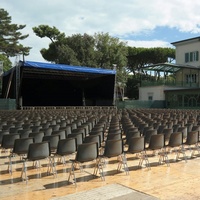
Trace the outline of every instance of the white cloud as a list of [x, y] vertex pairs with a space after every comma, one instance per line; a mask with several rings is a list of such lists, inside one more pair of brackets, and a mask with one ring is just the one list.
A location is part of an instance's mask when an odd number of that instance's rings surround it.
[[[144, 34], [153, 31], [157, 26], [173, 27], [183, 32], [187, 32], [200, 33], [200, 15], [199, 11], [200, 7], [200, 0], [195, 0], [191, 1], [181, 0], [128, 0], [124, 1], [120, 0], [69, 0], [58, 0], [54, 1], [50, 0], [36, 0], [32, 1], [22, 0], [15, 1], [9, 0], [1, 0], [1, 7], [8, 11], [13, 23], [22, 24], [26, 24], [26, 28], [24, 29], [24, 33], [29, 33], [30, 37], [23, 42], [24, 45], [33, 46], [28, 59], [33, 60], [38, 60], [43, 61], [39, 51], [42, 48], [47, 48], [50, 41], [36, 37], [32, 30], [32, 27], [44, 24], [51, 26], [56, 26], [61, 32], [65, 32], [66, 35], [71, 35], [77, 33], [85, 33], [92, 34], [96, 32], [107, 32], [111, 35], [117, 35], [122, 38], [132, 34]], [[129, 41], [128, 44], [132, 44], [136, 46], [150, 47], [153, 46], [169, 46], [168, 41], [161, 41], [156, 39], [152, 41]]]
[[139, 41], [127, 40], [128, 44], [128, 46], [135, 47], [143, 47], [147, 48], [154, 47], [168, 47], [173, 48], [172, 45], [167, 42], [160, 40], [144, 41]]

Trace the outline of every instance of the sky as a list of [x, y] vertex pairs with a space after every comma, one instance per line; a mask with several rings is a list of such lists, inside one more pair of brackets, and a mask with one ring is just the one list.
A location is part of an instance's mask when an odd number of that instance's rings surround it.
[[[24, 34], [29, 34], [29, 37], [21, 42], [24, 46], [32, 47], [29, 56], [25, 57], [26, 60], [33, 61], [47, 62], [41, 57], [40, 50], [43, 48], [48, 48], [50, 40], [46, 38], [40, 38], [33, 32], [32, 28], [41, 25], [47, 25], [51, 27], [55, 26], [60, 32], [64, 32], [66, 36], [70, 36], [74, 34], [82, 34], [86, 33], [92, 35], [95, 33], [108, 33], [112, 37], [116, 37], [123, 41], [127, 42], [127, 46], [138, 47], [168, 47], [175, 48], [170, 44], [173, 42], [200, 36], [200, 0], [194, 0], [190, 1], [186, 0], [104, 0], [36, 0], [32, 1], [26, 0], [1, 0], [0, 7], [7, 11], [12, 18], [12, 23], [27, 25], [21, 32]], [[17, 59], [23, 59], [21, 58], [13, 58], [13, 63]]]

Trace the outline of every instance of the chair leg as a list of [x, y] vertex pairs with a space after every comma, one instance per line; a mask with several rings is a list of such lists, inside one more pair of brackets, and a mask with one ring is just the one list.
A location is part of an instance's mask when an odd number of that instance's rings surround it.
[[142, 164], [145, 159], [145, 161], [146, 165], [148, 169], [150, 169], [150, 165], [149, 162], [148, 157], [145, 150], [141, 152], [141, 156], [139, 161], [139, 165], [138, 166], [142, 167]]
[[124, 169], [126, 173], [126, 175], [129, 174], [129, 171], [127, 163], [126, 155], [125, 154], [121, 154], [123, 155], [120, 155], [120, 157], [117, 170], [120, 171], [123, 164]]
[[47, 175], [48, 174], [52, 173], [54, 176], [55, 177], [56, 176], [57, 178], [57, 173], [56, 169], [55, 158], [54, 157], [50, 157], [48, 158], [49, 162], [47, 171]]
[[103, 166], [101, 162], [101, 158], [96, 159], [96, 162], [94, 170], [94, 175], [98, 176], [97, 175], [98, 170], [101, 178], [101, 180], [105, 181], [104, 173], [103, 170]]
[[[27, 185], [28, 180], [27, 173], [27, 165], [25, 160], [24, 159], [21, 173], [21, 176], [22, 180], [25, 180]], [[24, 174], [24, 179], [23, 177]]]
[[69, 183], [71, 176], [73, 176], [73, 181], [75, 185], [76, 186], [77, 186], [76, 181], [75, 172], [74, 168], [74, 164], [72, 161], [71, 169], [69, 173], [68, 180]]
[[185, 149], [183, 145], [182, 145], [178, 148], [180, 149], [175, 149], [176, 155], [176, 162], [179, 158], [181, 153], [182, 155], [183, 153], [183, 156], [185, 160], [185, 162], [187, 162], [187, 158], [185, 153]]
[[180, 149], [180, 153], [182, 153], [185, 160], [186, 163], [187, 161], [187, 157], [185, 151], [186, 151], [184, 145], [181, 145]]
[[159, 153], [159, 164], [161, 164], [163, 162], [167, 164], [168, 167], [169, 165], [169, 160], [167, 155], [166, 150], [165, 148], [162, 148]]
[[11, 159], [13, 155], [11, 154], [9, 157], [8, 170], [11, 175], [12, 175], [12, 159]]

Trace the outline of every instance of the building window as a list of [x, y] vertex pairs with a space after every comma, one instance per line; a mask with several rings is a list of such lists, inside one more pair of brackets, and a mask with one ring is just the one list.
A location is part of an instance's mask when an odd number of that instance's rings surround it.
[[186, 64], [188, 62], [198, 61], [199, 59], [199, 52], [197, 51], [193, 51], [195, 52], [191, 52], [185, 53], [185, 60]]
[[151, 101], [153, 100], [153, 96], [148, 96], [148, 100]]
[[197, 83], [197, 75], [195, 74], [187, 74], [186, 77], [186, 83]]
[[153, 100], [153, 93], [148, 93], [148, 100], [151, 101]]

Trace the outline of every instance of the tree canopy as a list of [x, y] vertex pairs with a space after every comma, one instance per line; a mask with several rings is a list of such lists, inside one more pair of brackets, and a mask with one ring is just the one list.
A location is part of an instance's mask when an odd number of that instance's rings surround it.
[[43, 48], [40, 52], [45, 60], [52, 62], [59, 63], [63, 63], [73, 65], [87, 66], [89, 67], [112, 68], [114, 63], [119, 68], [126, 66], [127, 60], [127, 52], [126, 43], [120, 42], [118, 38], [113, 38], [107, 33], [96, 33], [92, 36], [85, 33], [84, 35], [78, 34], [74, 34], [71, 36], [65, 36], [65, 34], [60, 32], [56, 27], [50, 27], [47, 25], [40, 25], [37, 27], [33, 27], [33, 30], [37, 36], [41, 38], [45, 37], [49, 38], [51, 42], [48, 49]]
[[14, 24], [11, 23], [11, 18], [6, 10], [0, 8], [0, 53], [5, 55], [8, 57], [13, 57], [17, 55], [17, 54], [21, 54], [28, 55], [29, 53], [30, 47], [25, 47], [21, 44], [18, 42], [25, 39], [30, 35], [23, 35], [20, 31], [26, 27], [26, 25], [22, 25]]
[[108, 33], [95, 33], [94, 35], [82, 34], [84, 35], [78, 34], [74, 34], [71, 36], [65, 36], [65, 34], [60, 32], [56, 27], [50, 27], [47, 25], [40, 25], [37, 27], [33, 27], [33, 30], [36, 35], [41, 38], [45, 37], [49, 38], [51, 42], [49, 45], [48, 49], [44, 48], [40, 51], [44, 59], [51, 62], [63, 64], [73, 65], [86, 66], [96, 68], [113, 69], [116, 65], [117, 75], [117, 81], [125, 83], [126, 81], [126, 72], [125, 68], [127, 64], [127, 56], [128, 50], [125, 42], [121, 42], [118, 38], [111, 37]]
[[128, 47], [128, 62], [127, 67], [131, 72], [135, 74], [135, 72], [140, 70], [142, 67], [147, 66], [152, 64], [168, 62], [172, 62], [175, 58], [175, 49], [171, 48], [163, 48], [159, 47], [155, 48], [144, 48]]

